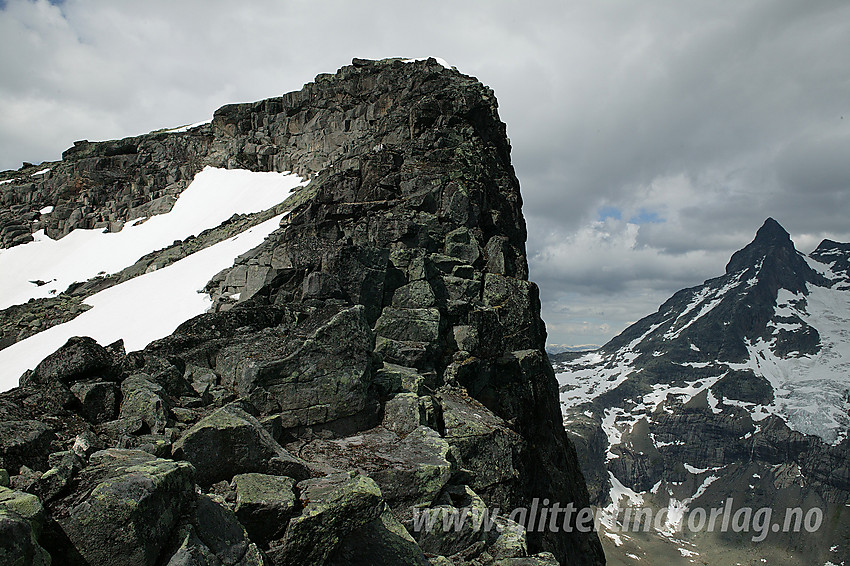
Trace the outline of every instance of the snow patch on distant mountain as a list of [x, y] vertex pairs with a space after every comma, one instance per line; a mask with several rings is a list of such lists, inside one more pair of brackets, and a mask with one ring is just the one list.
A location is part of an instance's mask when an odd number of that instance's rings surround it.
[[[793, 430], [821, 437], [825, 441], [833, 444], [844, 438], [850, 425], [848, 391], [850, 387], [850, 294], [841, 290], [812, 286], [808, 295], [797, 295], [781, 288], [777, 301], [776, 315], [784, 317], [791, 315], [799, 317], [803, 323], [817, 329], [821, 338], [820, 347], [815, 355], [804, 355], [794, 352], [782, 357], [776, 355], [773, 348], [775, 339], [747, 345], [750, 355], [749, 360], [742, 364], [728, 364], [733, 369], [750, 369], [769, 380], [774, 390], [775, 400], [768, 406], [752, 408], [781, 416]], [[775, 336], [782, 329], [775, 324]], [[806, 305], [801, 308], [795, 305]]]

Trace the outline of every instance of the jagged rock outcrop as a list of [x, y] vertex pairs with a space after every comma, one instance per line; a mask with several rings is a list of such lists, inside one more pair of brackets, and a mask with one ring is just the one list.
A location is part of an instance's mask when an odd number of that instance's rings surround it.
[[[497, 519], [503, 530], [443, 544], [444, 531], [418, 536], [415, 513], [475, 503], [504, 512], [545, 500], [584, 507], [589, 501], [574, 449], [561, 424], [556, 380], [544, 350], [545, 334], [537, 288], [528, 280], [519, 186], [510, 163], [510, 148], [491, 89], [432, 60], [415, 62], [356, 60], [333, 75], [322, 75], [298, 92], [256, 103], [229, 105], [216, 112], [211, 123], [185, 132], [165, 132], [103, 144], [78, 144], [36, 184], [17, 173], [1, 188], [10, 223], [51, 205], [55, 209], [33, 225], [59, 236], [78, 226], [115, 228], [140, 213], [165, 212], [192, 174], [207, 165], [263, 171], [296, 171], [312, 180], [289, 204], [281, 228], [206, 285], [215, 307], [137, 353], [76, 338], [22, 379], [21, 387], [0, 395], [0, 422], [14, 432], [0, 447], [13, 487], [41, 495], [51, 525], [37, 542], [54, 556], [77, 556], [77, 563], [106, 564], [107, 542], [79, 538], [90, 521], [109, 521], [130, 530], [117, 552], [132, 564], [373, 564], [603, 564], [604, 560], [596, 534], [570, 529], [524, 532], [504, 516]], [[261, 495], [264, 475], [282, 491], [268, 500]], [[129, 492], [140, 496], [112, 512]], [[17, 234], [3, 243], [12, 246], [27, 239]]]

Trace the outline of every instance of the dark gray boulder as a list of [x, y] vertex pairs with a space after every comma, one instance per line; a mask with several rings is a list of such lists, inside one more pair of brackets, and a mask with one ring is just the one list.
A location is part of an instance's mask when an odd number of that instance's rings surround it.
[[93, 382], [77, 382], [70, 387], [71, 391], [80, 402], [82, 415], [92, 424], [98, 424], [115, 419], [117, 415], [121, 400], [120, 388], [113, 382], [95, 381]]
[[0, 563], [10, 566], [51, 566], [50, 556], [39, 544], [30, 522], [16, 513], [0, 507]]
[[288, 452], [276, 442], [257, 419], [238, 404], [232, 404], [215, 411], [192, 427], [173, 445], [174, 458], [190, 461], [195, 469], [196, 482], [205, 487], [222, 480], [229, 481], [237, 474], [266, 471], [275, 475], [284, 475], [303, 480], [311, 475], [305, 463]]
[[72, 495], [52, 505], [52, 515], [71, 547], [50, 549], [55, 559], [64, 552], [78, 555], [89, 564], [123, 564], [135, 566], [153, 566], [157, 561], [181, 516], [195, 500], [194, 471], [191, 464], [156, 458], [141, 451], [110, 449], [92, 455], [89, 466], [78, 475], [79, 487]]
[[337, 566], [427, 566], [428, 562], [422, 550], [413, 538], [389, 510], [384, 510], [380, 517], [352, 532], [342, 540], [328, 561], [328, 565]]
[[259, 547], [249, 539], [245, 529], [225, 503], [219, 499], [202, 494], [198, 496], [193, 508], [187, 518], [183, 519], [176, 529], [170, 546], [177, 549], [171, 554], [167, 551], [163, 554], [171, 557], [164, 561], [165, 566], [264, 566], [268, 563]]
[[380, 490], [375, 482], [366, 476], [350, 473], [340, 473], [321, 478], [307, 480], [298, 484], [299, 496], [303, 508], [299, 515], [291, 519], [283, 539], [273, 544], [268, 553], [274, 564], [324, 564], [348, 535], [379, 518], [385, 510]]
[[504, 420], [494, 415], [478, 402], [458, 391], [444, 388], [436, 397], [441, 407], [445, 428], [445, 439], [452, 448], [452, 452], [457, 459], [459, 467], [470, 472], [472, 480], [471, 487], [481, 493], [497, 490], [518, 479], [520, 473], [517, 461], [524, 447], [523, 438], [508, 427]]
[[41, 470], [46, 468], [50, 444], [55, 437], [53, 430], [43, 422], [32, 420], [10, 421], [0, 422], [0, 466], [13, 474], [17, 472], [22, 465]]
[[115, 379], [117, 372], [114, 365], [115, 361], [111, 353], [90, 337], [72, 337], [63, 346], [40, 362], [36, 367], [30, 379], [34, 383], [42, 384], [57, 381], [68, 384], [78, 381], [94, 379]]
[[309, 312], [300, 322], [262, 331], [223, 349], [217, 354], [216, 365], [225, 385], [231, 386], [265, 413], [280, 413], [285, 427], [306, 426], [323, 423], [354, 415], [368, 408], [371, 397], [369, 390], [372, 378], [372, 352], [374, 344], [371, 330], [365, 318], [365, 310], [360, 306], [345, 308], [331, 304], [318, 311]]
[[4, 487], [0, 487], [0, 510], [14, 514], [28, 522], [31, 526], [33, 535], [37, 538], [41, 535], [46, 519], [45, 511], [38, 497], [32, 494], [10, 489]]
[[282, 534], [290, 518], [298, 512], [300, 504], [294, 492], [296, 480], [292, 478], [256, 473], [234, 475], [233, 484], [236, 494], [235, 514], [250, 536], [251, 540], [264, 545]]
[[324, 471], [332, 473], [354, 469], [361, 470], [377, 483], [384, 499], [400, 518], [410, 516], [412, 506], [431, 503], [451, 479], [454, 469], [449, 444], [434, 430], [426, 426], [418, 426], [413, 430], [402, 435], [380, 427], [359, 433], [353, 436], [334, 440], [317, 439], [304, 446], [300, 453], [303, 458]]

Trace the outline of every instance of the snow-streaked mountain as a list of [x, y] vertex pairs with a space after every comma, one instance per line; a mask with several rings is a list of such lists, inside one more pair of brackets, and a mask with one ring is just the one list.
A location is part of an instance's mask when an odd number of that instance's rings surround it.
[[[748, 246], [733, 255], [724, 275], [676, 293], [654, 313], [639, 321], [597, 351], [556, 364], [565, 422], [576, 436], [589, 482], [596, 485], [599, 505], [612, 504], [617, 495], [631, 491], [664, 507], [666, 498], [684, 507], [721, 496], [723, 488], [734, 494], [741, 471], [751, 465], [757, 478], [744, 484], [757, 495], [740, 493], [765, 505], [789, 498], [798, 503], [812, 497], [825, 506], [850, 503], [850, 472], [847, 461], [850, 420], [850, 245], [826, 240], [808, 256], [797, 251], [787, 232], [774, 219], [768, 219]], [[796, 470], [793, 483], [801, 492], [791, 497], [776, 487], [789, 466]], [[762, 485], [764, 493], [752, 487]]]
[[[100, 276], [109, 276], [131, 266], [143, 256], [217, 227], [235, 215], [248, 215], [268, 210], [283, 202], [297, 188], [306, 184], [302, 178], [294, 174], [220, 169], [208, 167], [198, 173], [178, 198], [169, 212], [133, 220], [116, 233], [100, 229], [77, 229], [56, 241], [37, 231], [31, 243], [0, 250], [0, 310], [31, 300], [56, 296], [72, 285]], [[237, 257], [260, 245], [267, 236], [279, 227], [282, 213], [159, 269], [153, 269], [86, 297], [83, 303], [91, 308], [69, 321], [52, 327], [0, 350], [0, 391], [17, 386], [19, 377], [73, 336], [89, 336], [105, 344], [121, 339], [129, 349], [141, 349], [151, 341], [168, 335], [182, 322], [207, 310], [213, 302], [203, 289], [217, 273], [231, 266]]]

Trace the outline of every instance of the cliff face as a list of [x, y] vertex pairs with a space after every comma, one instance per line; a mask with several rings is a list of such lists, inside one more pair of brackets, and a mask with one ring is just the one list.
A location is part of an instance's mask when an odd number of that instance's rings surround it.
[[[587, 506], [587, 491], [572, 447], [561, 424], [556, 380], [544, 351], [545, 333], [536, 286], [528, 281], [519, 185], [510, 163], [510, 148], [491, 89], [432, 60], [415, 62], [354, 60], [353, 64], [283, 97], [220, 108], [210, 123], [182, 132], [162, 132], [116, 142], [78, 143], [44, 174], [28, 169], [3, 175], [3, 246], [25, 243], [36, 228], [58, 237], [77, 227], [117, 230], [129, 219], [168, 211], [195, 174], [205, 166], [299, 173], [311, 182], [274, 211], [290, 210], [278, 230], [207, 284], [214, 307], [138, 353], [75, 338], [22, 378], [21, 387], [0, 396], [3, 437], [0, 466], [10, 471], [18, 499], [35, 494], [46, 508], [28, 546], [98, 565], [112, 555], [128, 556], [127, 563], [170, 564], [184, 556], [228, 554], [211, 523], [228, 524], [244, 563], [424, 563], [423, 550], [437, 564], [502, 563], [514, 557], [537, 555], [527, 563], [595, 564], [604, 562], [596, 535], [569, 529], [524, 534], [506, 515], [537, 500]], [[460, 507], [501, 508], [503, 532], [417, 530], [414, 522], [424, 508], [446, 513]], [[142, 492], [149, 506], [124, 543], [109, 543], [108, 527], [139, 511], [115, 508], [127, 490]], [[187, 240], [145, 261], [177, 261], [198, 245]], [[78, 297], [132, 276], [138, 269], [77, 286]], [[271, 484], [277, 486], [274, 509], [249, 503]], [[52, 308], [68, 319], [66, 307], [56, 305], [70, 290], [48, 304], [34, 300], [28, 308]], [[199, 239], [230, 236], [235, 221]]]

